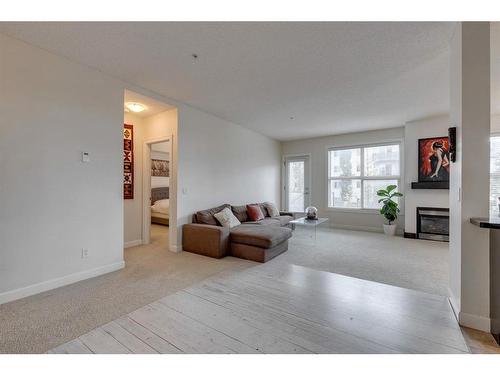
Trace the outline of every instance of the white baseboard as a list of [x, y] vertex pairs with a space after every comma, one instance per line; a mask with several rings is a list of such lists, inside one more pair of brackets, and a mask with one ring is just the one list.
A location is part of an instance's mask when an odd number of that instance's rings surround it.
[[460, 302], [453, 293], [449, 287], [448, 289], [449, 301], [455, 316], [460, 325], [466, 327], [475, 329], [486, 332], [490, 332], [491, 323], [491, 319], [489, 317], [485, 317], [466, 313], [460, 311]]
[[451, 306], [454, 314], [457, 321], [458, 322], [459, 320], [460, 304], [458, 300], [455, 296], [450, 288], [448, 288], [448, 299]]
[[[377, 233], [382, 233], [384, 232], [382, 226], [373, 227], [371, 226], [346, 225], [338, 224], [331, 224], [330, 227], [331, 228], [350, 230], [357, 231], [363, 231]], [[396, 234], [398, 236], [403, 236], [403, 229], [398, 227]]]
[[138, 239], [140, 240], [129, 241], [124, 243], [124, 248], [128, 248], [136, 246], [142, 245], [143, 243], [142, 239]]
[[379, 233], [384, 232], [382, 228], [366, 226], [347, 225], [335, 224], [331, 224], [330, 227], [333, 228], [350, 230], [361, 231], [375, 232]]
[[182, 252], [183, 250], [181, 245], [170, 245], [170, 251], [176, 253]]
[[92, 269], [83, 271], [35, 284], [25, 287], [1, 293], [0, 294], [0, 304], [6, 303], [12, 301], [23, 298], [40, 293], [67, 285], [80, 281], [101, 275], [121, 269], [125, 267], [125, 262], [121, 261]]
[[491, 322], [490, 318], [470, 314], [462, 312], [459, 313], [459, 325], [475, 329], [486, 332], [490, 332]]

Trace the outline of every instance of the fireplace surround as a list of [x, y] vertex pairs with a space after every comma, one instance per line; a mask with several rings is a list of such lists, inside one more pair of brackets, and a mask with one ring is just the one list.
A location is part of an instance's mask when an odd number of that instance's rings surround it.
[[425, 207], [417, 207], [417, 229], [416, 238], [419, 239], [435, 240], [436, 241], [449, 242], [449, 208]]

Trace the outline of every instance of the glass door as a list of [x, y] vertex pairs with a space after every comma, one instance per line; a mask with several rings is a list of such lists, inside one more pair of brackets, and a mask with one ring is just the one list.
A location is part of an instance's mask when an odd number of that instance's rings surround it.
[[310, 205], [310, 199], [309, 156], [302, 156], [286, 157], [285, 162], [285, 193], [287, 210], [291, 212], [304, 212], [306, 207]]

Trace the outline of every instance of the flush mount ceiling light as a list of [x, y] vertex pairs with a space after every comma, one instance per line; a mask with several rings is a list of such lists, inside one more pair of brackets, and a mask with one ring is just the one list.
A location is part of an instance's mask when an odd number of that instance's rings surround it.
[[143, 104], [135, 102], [129, 102], [125, 104], [126, 109], [127, 109], [133, 112], [138, 113], [143, 111], [147, 109]]

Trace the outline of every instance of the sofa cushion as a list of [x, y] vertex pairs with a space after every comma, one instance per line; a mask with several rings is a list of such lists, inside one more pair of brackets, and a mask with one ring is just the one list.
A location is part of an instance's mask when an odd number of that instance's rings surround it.
[[263, 213], [264, 217], [270, 217], [270, 215], [267, 209], [266, 204], [267, 203], [257, 203], [261, 209], [262, 213]]
[[288, 228], [271, 226], [261, 225], [241, 225], [231, 229], [230, 236], [230, 240], [232, 243], [236, 243], [254, 246], [264, 248], [271, 248], [280, 244], [289, 239], [292, 235], [292, 231]]
[[262, 210], [260, 206], [257, 204], [250, 204], [252, 205], [247, 205], [247, 212], [248, 216], [251, 221], [259, 221], [265, 218]]
[[259, 221], [249, 221], [244, 223], [246, 226], [246, 224], [253, 225], [257, 225], [268, 226], [266, 225], [273, 226], [280, 226], [280, 223], [279, 218], [265, 218]]
[[278, 219], [280, 223], [281, 226], [285, 226], [289, 224], [289, 222], [293, 220], [294, 218], [291, 216], [287, 215], [283, 215], [276, 218], [274, 219]]
[[205, 210], [199, 211], [195, 214], [196, 216], [196, 223], [203, 224], [220, 226], [220, 225], [214, 216], [214, 214], [219, 212], [223, 210], [224, 208], [228, 208], [231, 206], [228, 204], [223, 204], [223, 205], [213, 208]]
[[267, 211], [269, 217], [276, 217], [280, 216], [280, 213], [275, 204], [271, 202], [265, 202], [264, 205]]
[[240, 222], [245, 222], [249, 220], [248, 216], [247, 211], [246, 205], [243, 205], [239, 206], [231, 206], [231, 208], [233, 213]]

